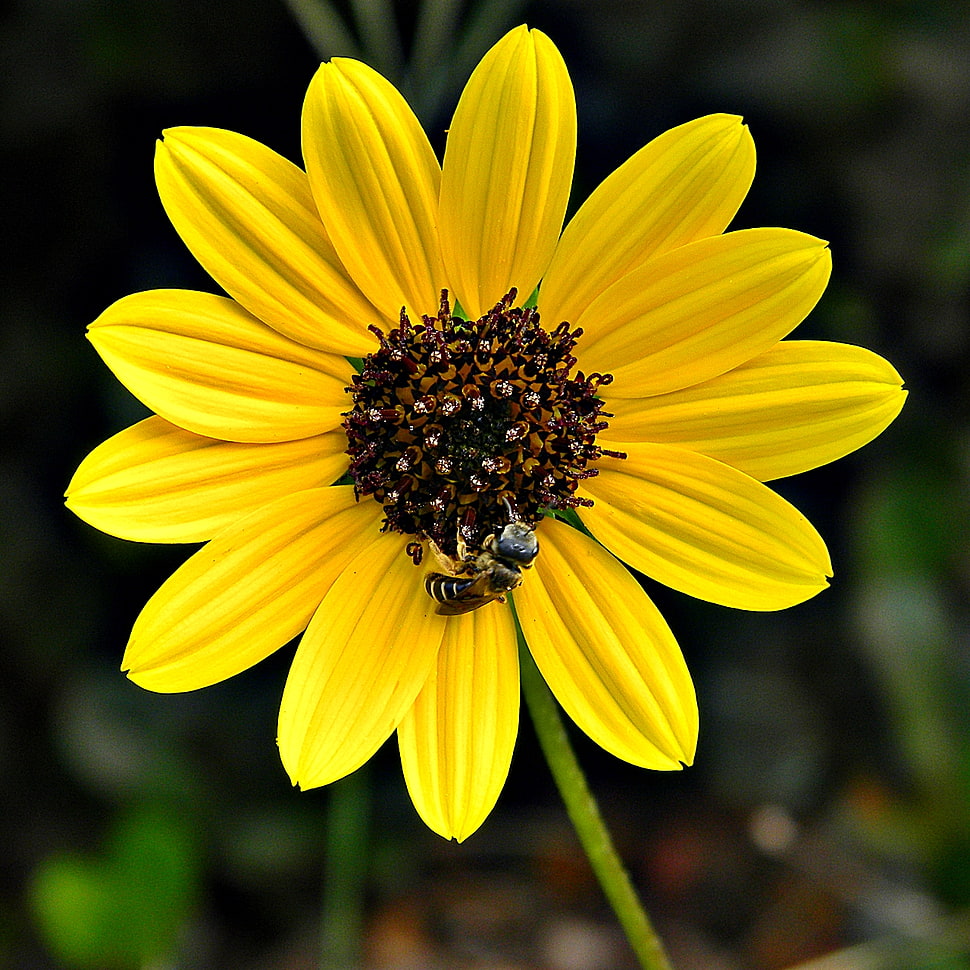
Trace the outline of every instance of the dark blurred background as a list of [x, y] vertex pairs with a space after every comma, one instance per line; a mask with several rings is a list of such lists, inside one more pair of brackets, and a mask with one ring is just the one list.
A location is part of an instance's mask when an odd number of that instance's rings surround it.
[[[629, 867], [682, 970], [970, 968], [970, 557], [968, 553], [968, 296], [970, 288], [970, 15], [964, 2], [808, 0], [558, 0], [493, 3], [463, 52], [477, 58], [506, 28], [523, 21], [547, 31], [563, 52], [576, 87], [581, 138], [571, 211], [613, 167], [664, 129], [713, 110], [744, 114], [759, 150], [758, 176], [734, 226], [792, 226], [831, 240], [836, 267], [827, 295], [797, 335], [864, 344], [892, 360], [911, 390], [903, 415], [880, 439], [852, 457], [779, 485], [828, 539], [837, 572], [831, 590], [784, 614], [741, 614], [648, 586], [678, 636], [699, 686], [702, 732], [696, 767], [670, 776], [624, 766], [578, 735], [575, 742]], [[168, 224], [153, 188], [153, 141], [167, 125], [210, 125], [243, 131], [299, 162], [299, 114], [305, 88], [320, 58], [282, 0], [198, 4], [179, 0], [14, 0], [0, 26], [3, 255], [0, 272], [0, 968], [66, 968], [312, 968], [318, 948], [320, 896], [347, 874], [324, 861], [335, 788], [303, 794], [292, 790], [275, 753], [276, 712], [291, 648], [228, 683], [190, 695], [156, 696], [134, 687], [117, 671], [128, 632], [141, 605], [190, 550], [128, 543], [101, 535], [63, 511], [61, 493], [78, 462], [93, 446], [145, 414], [83, 340], [85, 325], [122, 294], [157, 286], [214, 289]], [[525, 716], [508, 786], [483, 829], [459, 847], [429, 833], [409, 805], [393, 743], [350, 781], [363, 840], [351, 852], [363, 868], [363, 946], [368, 969], [623, 970], [634, 965], [577, 847]], [[356, 44], [411, 94], [438, 149], [468, 66], [458, 55], [419, 49], [413, 5], [397, 4], [403, 59], [380, 47], [380, 28], [351, 28], [347, 39], [316, 23], [332, 54]], [[464, 4], [462, 30], [485, 8]]]

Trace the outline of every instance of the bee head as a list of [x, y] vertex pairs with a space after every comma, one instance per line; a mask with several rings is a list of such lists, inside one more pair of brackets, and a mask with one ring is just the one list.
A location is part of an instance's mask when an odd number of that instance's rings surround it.
[[534, 530], [524, 522], [517, 520], [506, 524], [501, 533], [496, 537], [492, 537], [489, 544], [493, 555], [500, 559], [525, 567], [531, 566], [539, 551], [538, 543]]

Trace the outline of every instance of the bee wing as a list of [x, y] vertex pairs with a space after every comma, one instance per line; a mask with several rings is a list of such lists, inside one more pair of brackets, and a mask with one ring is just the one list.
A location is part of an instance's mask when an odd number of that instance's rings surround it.
[[433, 599], [440, 603], [436, 612], [440, 615], [459, 615], [473, 611], [500, 597], [500, 593], [492, 587], [489, 574], [483, 571], [472, 577], [463, 578], [434, 573], [427, 575], [425, 583], [426, 589]]
[[494, 592], [489, 594], [459, 599], [440, 604], [435, 612], [440, 615], [460, 615], [469, 613], [497, 599], [503, 598]]

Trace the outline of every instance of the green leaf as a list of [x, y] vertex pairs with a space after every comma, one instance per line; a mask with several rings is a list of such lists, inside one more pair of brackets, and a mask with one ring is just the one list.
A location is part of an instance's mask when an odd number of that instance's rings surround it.
[[91, 858], [68, 852], [50, 855], [34, 870], [29, 897], [35, 921], [50, 950], [64, 966], [81, 970], [134, 970], [165, 954], [171, 947], [196, 894], [198, 862], [194, 840], [189, 824], [154, 806], [141, 806], [116, 824], [101, 853]]

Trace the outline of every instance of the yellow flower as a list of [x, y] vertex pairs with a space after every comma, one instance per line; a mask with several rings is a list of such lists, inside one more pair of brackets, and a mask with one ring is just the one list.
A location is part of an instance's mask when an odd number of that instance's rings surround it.
[[288, 775], [303, 788], [324, 785], [357, 769], [396, 731], [412, 801], [431, 829], [462, 840], [482, 824], [505, 781], [517, 730], [519, 697], [516, 619], [539, 668], [565, 710], [590, 737], [621, 759], [652, 769], [676, 769], [694, 757], [698, 720], [691, 679], [673, 635], [627, 567], [703, 600], [750, 610], [774, 610], [800, 603], [825, 587], [831, 566], [823, 541], [802, 515], [762, 483], [834, 461], [880, 434], [903, 406], [900, 377], [888, 363], [864, 349], [833, 343], [783, 340], [817, 303], [830, 274], [827, 244], [791, 229], [726, 230], [754, 178], [754, 146], [739, 117], [713, 114], [657, 137], [603, 182], [562, 230], [575, 156], [576, 109], [566, 66], [548, 37], [520, 26], [491, 49], [470, 78], [453, 119], [442, 166], [401, 94], [365, 64], [340, 58], [320, 66], [302, 111], [305, 172], [265, 147], [231, 131], [195, 128], [167, 130], [156, 154], [156, 179], [164, 207], [185, 243], [230, 298], [175, 289], [137, 293], [112, 305], [90, 328], [90, 340], [117, 377], [156, 414], [95, 448], [71, 481], [67, 504], [87, 522], [118, 537], [151, 542], [207, 542], [152, 597], [134, 626], [122, 666], [136, 683], [154, 691], [192, 691], [243, 671], [303, 632], [282, 697], [278, 744]]

